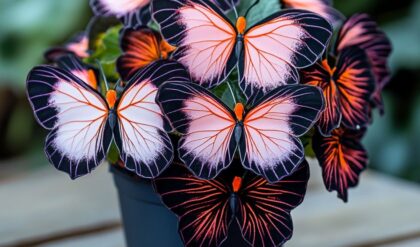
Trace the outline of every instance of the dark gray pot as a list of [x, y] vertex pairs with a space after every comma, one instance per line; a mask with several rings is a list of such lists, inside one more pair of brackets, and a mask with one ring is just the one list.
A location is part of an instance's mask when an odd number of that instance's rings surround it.
[[162, 204], [158, 195], [154, 192], [153, 187], [149, 181], [131, 176], [122, 170], [112, 165], [110, 169], [113, 175], [115, 184], [118, 192], [124, 230], [126, 241], [128, 247], [152, 247], [159, 246], [182, 247], [183, 245], [177, 230], [177, 217]]

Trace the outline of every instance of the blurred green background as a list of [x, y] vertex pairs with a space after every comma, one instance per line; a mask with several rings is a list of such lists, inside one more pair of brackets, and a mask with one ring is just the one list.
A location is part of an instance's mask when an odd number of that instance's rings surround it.
[[[36, 124], [26, 98], [24, 89], [26, 75], [32, 67], [43, 62], [43, 53], [47, 48], [64, 43], [75, 33], [84, 29], [91, 15], [87, 0], [0, 0], [0, 180], [47, 165], [42, 149], [46, 132]], [[393, 42], [394, 50], [391, 59], [393, 78], [385, 90], [386, 113], [382, 118], [377, 114], [365, 140], [366, 147], [369, 151], [372, 168], [420, 183], [420, 19], [420, 0], [367, 0], [359, 1], [335, 0], [335, 6], [347, 16], [354, 13], [367, 12], [377, 21]]]

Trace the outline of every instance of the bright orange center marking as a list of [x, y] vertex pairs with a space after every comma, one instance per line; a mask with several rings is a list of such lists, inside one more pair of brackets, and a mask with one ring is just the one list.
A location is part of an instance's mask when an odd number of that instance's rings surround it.
[[87, 72], [87, 76], [88, 82], [91, 87], [95, 89], [97, 89], [97, 84], [96, 75], [94, 71], [92, 70], [88, 70]]
[[324, 59], [322, 62], [323, 67], [324, 67], [331, 76], [333, 76], [335, 72], [336, 68], [334, 68], [332, 69], [329, 64], [327, 59]]
[[172, 52], [177, 48], [171, 45], [167, 42], [164, 40], [162, 40], [160, 44], [161, 57], [162, 59], [166, 59], [168, 58], [168, 54]]
[[243, 35], [245, 32], [246, 27], [247, 25], [247, 21], [245, 17], [242, 16], [237, 19], [236, 26], [238, 33]]
[[233, 191], [233, 192], [237, 193], [241, 187], [242, 183], [242, 178], [237, 176], [235, 176], [232, 183]]
[[106, 94], [106, 99], [109, 107], [112, 108], [114, 107], [117, 99], [117, 92], [114, 90], [109, 90]]
[[244, 109], [244, 105], [241, 103], [237, 103], [235, 106], [234, 110], [236, 117], [238, 121], [242, 121], [243, 119]]

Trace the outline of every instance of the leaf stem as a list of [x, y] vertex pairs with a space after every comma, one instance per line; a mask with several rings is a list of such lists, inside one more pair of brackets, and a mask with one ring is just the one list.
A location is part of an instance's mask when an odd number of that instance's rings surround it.
[[234, 93], [229, 81], [227, 81], [227, 84], [229, 89], [232, 96], [232, 97], [233, 100], [236, 106], [237, 102], [237, 101]]

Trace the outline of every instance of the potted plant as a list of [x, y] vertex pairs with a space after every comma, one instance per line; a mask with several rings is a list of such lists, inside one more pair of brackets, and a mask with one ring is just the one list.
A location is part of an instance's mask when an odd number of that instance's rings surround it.
[[[326, 189], [337, 192], [339, 198], [346, 202], [349, 188], [357, 185], [359, 176], [368, 163], [367, 153], [360, 142], [371, 120], [371, 113], [376, 107], [383, 111], [381, 93], [389, 78], [387, 62], [392, 47], [386, 36], [367, 15], [359, 14], [347, 19], [325, 1], [291, 1], [165, 0], [112, 2], [101, 0], [92, 0], [91, 5], [95, 15], [87, 29], [63, 46], [50, 49], [45, 55], [51, 65], [36, 66], [28, 75], [27, 94], [38, 123], [49, 131], [45, 146], [46, 154], [51, 164], [74, 179], [90, 173], [105, 160], [109, 162], [118, 191], [128, 246], [280, 246], [292, 237], [293, 227], [290, 212], [303, 201], [309, 176], [308, 164], [304, 157], [316, 157], [321, 165]], [[337, 36], [336, 41], [330, 41], [335, 32]]]

